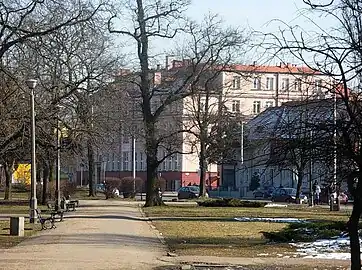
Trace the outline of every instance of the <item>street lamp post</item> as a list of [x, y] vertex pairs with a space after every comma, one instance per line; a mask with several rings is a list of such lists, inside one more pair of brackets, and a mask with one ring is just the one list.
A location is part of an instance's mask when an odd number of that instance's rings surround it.
[[56, 174], [56, 183], [55, 198], [56, 196], [55, 205], [55, 209], [58, 210], [61, 208], [60, 189], [60, 172], [61, 174], [60, 165], [60, 149], [61, 145], [60, 138], [61, 134], [59, 128], [60, 130], [59, 123], [59, 111], [60, 107], [58, 105], [57, 110], [56, 129]]
[[26, 84], [30, 90], [30, 94], [31, 100], [30, 98], [31, 116], [31, 188], [30, 211], [30, 221], [31, 223], [35, 223], [37, 218], [37, 214], [36, 211], [37, 207], [36, 188], [36, 153], [35, 130], [35, 105], [34, 90], [36, 86], [37, 82], [38, 81], [34, 79], [30, 79], [26, 81]]

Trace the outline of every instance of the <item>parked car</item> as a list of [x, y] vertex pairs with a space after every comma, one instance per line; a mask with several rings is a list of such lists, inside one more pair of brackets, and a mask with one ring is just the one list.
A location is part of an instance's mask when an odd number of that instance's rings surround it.
[[257, 190], [253, 191], [253, 194], [255, 199], [260, 198], [264, 198], [265, 191], [261, 190]]
[[198, 198], [200, 193], [200, 190], [198, 186], [184, 186], [186, 187], [181, 187], [178, 191], [178, 199], [189, 199]]
[[262, 198], [266, 199], [272, 197], [272, 194], [275, 189], [274, 187], [267, 187], [262, 190], [258, 189], [253, 192], [254, 197], [255, 199], [258, 198]]
[[[272, 201], [275, 202], [280, 202], [295, 203], [296, 201], [296, 194], [297, 190], [293, 188], [279, 188], [275, 190], [272, 195]], [[308, 201], [308, 197], [301, 193], [300, 196], [301, 203], [307, 203]]]

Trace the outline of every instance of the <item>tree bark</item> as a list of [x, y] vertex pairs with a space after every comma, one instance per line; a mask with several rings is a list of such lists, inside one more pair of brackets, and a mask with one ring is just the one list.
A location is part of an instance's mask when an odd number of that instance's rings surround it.
[[205, 140], [201, 139], [203, 140], [200, 140], [199, 166], [200, 168], [200, 181], [199, 185], [200, 191], [199, 197], [204, 197], [206, 193], [205, 184], [205, 178], [207, 166], [206, 161], [206, 149]]
[[301, 187], [302, 185], [304, 173], [303, 170], [298, 170], [297, 175], [298, 180], [297, 182], [296, 201], [300, 200]]
[[4, 200], [11, 200], [12, 194], [12, 178], [14, 163], [14, 161], [9, 161], [11, 162], [4, 162], [5, 183], [5, 191]]
[[354, 198], [353, 209], [348, 223], [348, 227], [350, 239], [351, 264], [351, 270], [360, 270], [361, 268], [360, 248], [359, 233], [358, 234], [359, 228], [359, 221], [362, 211], [361, 199], [359, 198]]
[[94, 175], [94, 166], [95, 168], [94, 160], [94, 152], [92, 142], [90, 139], [88, 139], [87, 144], [87, 148], [88, 154], [87, 152], [88, 158], [88, 176], [89, 192], [89, 196], [91, 197], [95, 197], [96, 193], [95, 195]]
[[44, 162], [43, 167], [43, 182], [42, 199], [42, 205], [46, 205], [46, 204], [48, 200], [48, 190], [49, 174], [50, 172], [49, 167], [47, 162]]
[[[53, 185], [54, 181], [54, 166], [53, 162], [49, 161], [49, 185], [48, 185], [50, 190], [52, 191], [54, 190], [52, 188], [50, 189], [50, 186]], [[50, 191], [49, 193], [49, 198], [47, 199], [53, 200], [51, 199], [55, 197], [55, 192], [53, 195]]]
[[164, 205], [162, 198], [158, 195], [158, 191], [155, 184], [157, 176], [157, 169], [159, 164], [157, 158], [158, 146], [156, 142], [155, 123], [148, 123], [147, 126], [146, 149], [147, 161], [146, 160], [147, 166], [146, 193], [146, 201], [144, 206], [147, 207]]

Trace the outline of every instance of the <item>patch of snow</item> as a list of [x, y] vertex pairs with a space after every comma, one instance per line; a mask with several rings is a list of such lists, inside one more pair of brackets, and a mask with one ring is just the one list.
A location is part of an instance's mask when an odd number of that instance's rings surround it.
[[259, 253], [261, 254], [257, 254], [257, 256], [269, 256], [269, 254], [267, 253]]
[[335, 239], [325, 239], [317, 240], [313, 242], [301, 243], [290, 243], [291, 246], [297, 247], [297, 252], [296, 254], [304, 258], [328, 259], [350, 260], [350, 253], [345, 251], [349, 251], [349, 246], [350, 244], [349, 237], [339, 237]]
[[289, 205], [283, 204], [277, 204], [273, 203], [269, 203], [264, 206], [265, 207], [286, 207]]
[[234, 218], [234, 220], [242, 222], [265, 222], [282, 223], [302, 223], [307, 222], [306, 220], [294, 218], [268, 218], [250, 217], [243, 217], [239, 218]]

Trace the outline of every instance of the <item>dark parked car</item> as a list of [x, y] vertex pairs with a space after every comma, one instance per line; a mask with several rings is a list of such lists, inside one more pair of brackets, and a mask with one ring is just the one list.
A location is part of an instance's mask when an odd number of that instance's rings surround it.
[[198, 198], [199, 196], [200, 190], [198, 186], [184, 186], [186, 187], [181, 187], [178, 191], [178, 199], [189, 199]]
[[[272, 195], [272, 201], [276, 202], [280, 202], [295, 203], [296, 201], [296, 194], [297, 190], [293, 188], [279, 188], [275, 190]], [[307, 196], [300, 194], [300, 198], [302, 203], [307, 203], [308, 201]]]
[[256, 190], [253, 192], [254, 198], [263, 198], [267, 199], [273, 196], [272, 195], [272, 194], [275, 189], [274, 187], [268, 187], [263, 190]]

